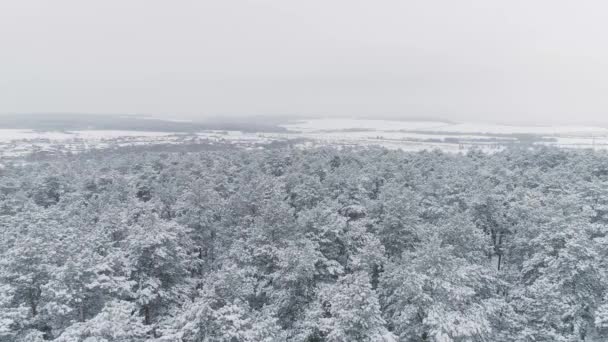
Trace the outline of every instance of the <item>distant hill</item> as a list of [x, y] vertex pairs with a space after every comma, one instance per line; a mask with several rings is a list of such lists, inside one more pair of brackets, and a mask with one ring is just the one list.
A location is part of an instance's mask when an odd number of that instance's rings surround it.
[[88, 130], [118, 130], [141, 131], [172, 132], [196, 132], [206, 130], [234, 130], [248, 132], [281, 132], [287, 130], [273, 123], [265, 123], [261, 120], [250, 120], [216, 119], [204, 121], [174, 121], [130, 115], [96, 114], [74, 114], [52, 113], [36, 113], [34, 114], [6, 114], [0, 115], [0, 129], [28, 129], [42, 131], [65, 131]]

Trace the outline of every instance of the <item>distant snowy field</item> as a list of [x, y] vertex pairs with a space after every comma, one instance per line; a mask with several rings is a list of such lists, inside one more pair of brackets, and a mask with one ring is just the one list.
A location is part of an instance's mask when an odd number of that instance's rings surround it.
[[452, 123], [432, 121], [406, 121], [384, 120], [340, 119], [330, 119], [321, 119], [303, 120], [296, 123], [281, 125], [291, 131], [300, 131], [305, 133], [354, 129], [363, 129], [388, 132], [395, 131], [443, 132], [449, 132], [471, 134], [531, 134], [550, 135], [573, 134], [595, 134], [608, 135], [608, 128], [588, 126], [520, 126], [491, 124], [469, 123]]
[[437, 148], [448, 151], [463, 151], [474, 147], [484, 150], [494, 150], [527, 136], [538, 144], [575, 148], [608, 148], [608, 128], [602, 127], [574, 125], [539, 126], [519, 126], [481, 123], [454, 123], [431, 121], [360, 120], [356, 119], [343, 119], [329, 118], [321, 119], [304, 120], [284, 125], [291, 134], [321, 142], [336, 142], [358, 144], [377, 144], [392, 148], [400, 148], [408, 150], [433, 149]]
[[147, 144], [170, 143], [176, 141], [175, 133], [159, 132], [131, 131], [89, 130], [64, 132], [43, 132], [30, 130], [0, 129], [0, 157], [9, 158], [22, 156], [34, 152], [64, 152], [68, 151], [73, 152], [78, 152], [94, 148], [105, 148], [115, 146], [130, 146]]
[[176, 133], [158, 132], [130, 131], [118, 131], [96, 130], [61, 132], [39, 132], [31, 130], [0, 129], [0, 142], [7, 142], [38, 139], [46, 139], [58, 142], [78, 139], [91, 140], [103, 140], [127, 137], [159, 137], [172, 135]]
[[539, 144], [569, 148], [583, 148], [608, 149], [608, 128], [588, 126], [516, 126], [493, 124], [469, 123], [451, 123], [435, 121], [410, 121], [329, 118], [321, 119], [302, 120], [282, 125], [288, 131], [281, 133], [258, 132], [248, 133], [237, 131], [204, 131], [193, 133], [111, 130], [87, 130], [63, 132], [43, 132], [31, 130], [0, 129], [0, 157], [17, 157], [36, 151], [68, 151], [77, 152], [94, 148], [159, 144], [178, 144], [184, 142], [195, 142], [228, 143], [246, 146], [256, 146], [278, 141], [288, 141], [297, 139], [299, 145], [303, 147], [320, 146], [382, 146], [387, 148], [413, 151], [439, 149], [449, 152], [465, 152], [472, 148], [490, 152], [496, 151], [527, 138], [526, 143]]

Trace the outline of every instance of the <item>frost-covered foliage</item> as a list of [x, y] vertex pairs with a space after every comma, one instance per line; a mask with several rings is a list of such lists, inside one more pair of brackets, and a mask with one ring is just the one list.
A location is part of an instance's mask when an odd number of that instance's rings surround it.
[[181, 153], [135, 153], [119, 150], [102, 155], [85, 154], [0, 169], [0, 341], [40, 341], [87, 342], [136, 341], [231, 342], [248, 341], [339, 342], [594, 341], [608, 341], [608, 155], [598, 152], [548, 149], [510, 150], [491, 155], [474, 152], [462, 156], [435, 152], [410, 153], [377, 149], [299, 149], [234, 150]]

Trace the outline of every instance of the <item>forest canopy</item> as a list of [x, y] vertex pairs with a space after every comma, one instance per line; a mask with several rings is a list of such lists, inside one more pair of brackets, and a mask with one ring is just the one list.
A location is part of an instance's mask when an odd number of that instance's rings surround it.
[[299, 149], [283, 147], [263, 150], [232, 149], [196, 152], [136, 152], [116, 150], [106, 154], [87, 153], [6, 167], [0, 171], [0, 341], [60, 341], [64, 342], [157, 341], [298, 341], [302, 342], [391, 341], [606, 341], [608, 337], [608, 153], [544, 148], [506, 150], [491, 155], [475, 151], [464, 154], [448, 154], [438, 151], [413, 153], [376, 148], [335, 149], [331, 148]]

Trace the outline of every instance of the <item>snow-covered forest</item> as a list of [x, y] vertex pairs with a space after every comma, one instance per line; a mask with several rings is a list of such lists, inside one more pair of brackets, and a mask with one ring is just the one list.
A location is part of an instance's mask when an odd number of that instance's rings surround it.
[[585, 150], [510, 149], [493, 154], [391, 151], [379, 148], [335, 149], [331, 148], [247, 150], [229, 146], [224, 150], [189, 153], [117, 151], [76, 155], [5, 167], [0, 172], [0, 341], [56, 341], [60, 342], [163, 341], [205, 342], [286, 341], [302, 342], [395, 341], [463, 342], [468, 341], [607, 341], [608, 333], [608, 153]]

